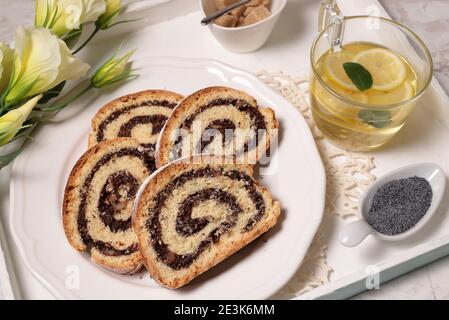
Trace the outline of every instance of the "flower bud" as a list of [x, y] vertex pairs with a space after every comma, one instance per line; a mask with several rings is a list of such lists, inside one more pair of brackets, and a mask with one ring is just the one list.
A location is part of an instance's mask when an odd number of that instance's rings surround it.
[[7, 144], [17, 133], [22, 128], [23, 124], [27, 119], [29, 115], [38, 102], [42, 95], [38, 95], [28, 101], [18, 108], [12, 110], [0, 117], [0, 146]]
[[106, 10], [99, 18], [96, 22], [96, 26], [101, 29], [103, 30], [109, 28], [111, 25], [116, 16], [120, 13], [121, 7], [121, 0], [105, 0], [106, 2]]
[[129, 68], [129, 58], [135, 53], [132, 51], [119, 58], [115, 58], [115, 54], [99, 68], [96, 71], [91, 79], [91, 83], [94, 87], [99, 88], [105, 87], [120, 81], [125, 80], [136, 77], [136, 75], [131, 74], [131, 70]]

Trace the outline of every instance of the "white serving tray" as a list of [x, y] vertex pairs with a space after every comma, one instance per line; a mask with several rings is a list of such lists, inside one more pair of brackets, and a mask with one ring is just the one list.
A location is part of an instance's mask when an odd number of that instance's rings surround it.
[[[446, 190], [441, 206], [436, 214], [429, 223], [419, 233], [412, 237], [396, 243], [387, 243], [370, 236], [364, 243], [354, 248], [346, 248], [338, 242], [338, 235], [343, 225], [353, 220], [336, 219], [332, 234], [328, 235], [328, 263], [334, 270], [329, 284], [320, 287], [298, 297], [298, 299], [340, 299], [347, 298], [367, 290], [377, 288], [376, 283], [380, 284], [404, 274], [445, 256], [449, 255], [449, 191]], [[449, 149], [446, 144], [449, 139], [449, 99], [437, 80], [433, 79], [432, 83], [404, 128], [389, 144], [380, 150], [371, 153], [375, 158], [375, 168], [374, 173], [378, 176], [400, 166], [420, 162], [433, 162], [439, 164], [448, 176], [449, 172]], [[339, 1], [340, 7], [345, 15], [354, 15], [364, 13], [376, 14], [387, 17], [387, 13], [377, 1], [365, 0], [361, 1]]]
[[[328, 263], [334, 270], [329, 283], [300, 296], [299, 299], [340, 299], [347, 298], [369, 289], [374, 289], [373, 285], [383, 283], [445, 256], [449, 255], [449, 191], [446, 190], [442, 203], [436, 214], [422, 230], [412, 237], [396, 243], [388, 243], [370, 236], [359, 247], [351, 248], [345, 247], [338, 242], [338, 234], [344, 224], [353, 220], [334, 219], [336, 224], [333, 233], [329, 236]], [[448, 176], [449, 170], [449, 149], [446, 144], [449, 139], [449, 99], [437, 81], [434, 80], [429, 90], [405, 127], [393, 141], [383, 149], [374, 153], [376, 167], [375, 172], [378, 176], [399, 166], [420, 162], [433, 162], [439, 164]]]

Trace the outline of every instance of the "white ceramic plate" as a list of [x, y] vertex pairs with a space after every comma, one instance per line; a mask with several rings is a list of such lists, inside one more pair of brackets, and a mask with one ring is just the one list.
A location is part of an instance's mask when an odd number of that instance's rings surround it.
[[[65, 110], [54, 124], [49, 124], [37, 134], [36, 138], [14, 163], [11, 183], [10, 226], [21, 255], [31, 272], [58, 298], [104, 299], [258, 299], [268, 298], [284, 285], [296, 271], [303, 259], [321, 221], [324, 207], [325, 187], [325, 175], [323, 166], [311, 134], [306, 123], [299, 112], [287, 101], [252, 75], [215, 61], [171, 58], [147, 58], [136, 62], [141, 77], [99, 96], [94, 94], [85, 97]], [[60, 209], [65, 183], [71, 168], [86, 148], [91, 118], [99, 107], [111, 100], [125, 94], [150, 88], [168, 89], [185, 95], [210, 85], [225, 85], [241, 89], [256, 97], [260, 105], [271, 106], [275, 110], [281, 126], [279, 146], [268, 167], [264, 168], [261, 180], [282, 203], [283, 215], [276, 227], [265, 235], [204, 274], [183, 289], [171, 290], [160, 287], [144, 272], [131, 276], [116, 275], [92, 264], [88, 254], [79, 254], [70, 247], [63, 232]]]

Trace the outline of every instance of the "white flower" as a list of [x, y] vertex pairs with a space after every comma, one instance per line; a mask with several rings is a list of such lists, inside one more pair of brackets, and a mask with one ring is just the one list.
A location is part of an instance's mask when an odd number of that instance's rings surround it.
[[3, 99], [3, 105], [9, 106], [19, 102], [25, 98], [44, 92], [54, 87], [65, 80], [75, 80], [85, 75], [89, 69], [89, 65], [74, 57], [65, 43], [46, 29], [42, 28], [30, 28], [26, 29], [21, 26], [17, 31], [15, 37], [15, 50], [14, 67], [9, 87]]
[[2, 146], [9, 142], [20, 130], [27, 119], [29, 115], [38, 102], [42, 95], [38, 95], [25, 103], [20, 107], [12, 110], [0, 117], [0, 146]]
[[116, 53], [101, 66], [97, 69], [91, 79], [91, 83], [94, 87], [99, 88], [105, 87], [121, 81], [135, 78], [137, 76], [133, 74], [129, 67], [130, 67], [129, 58], [134, 54], [134, 50], [127, 53], [120, 58], [116, 58]]
[[60, 37], [75, 29], [79, 29], [82, 24], [96, 21], [100, 15], [104, 13], [106, 9], [106, 4], [105, 0], [36, 0], [35, 26], [51, 29], [53, 33]]
[[[103, 14], [106, 10], [106, 1], [104, 0], [81, 0], [82, 4], [82, 10], [83, 8], [80, 18], [80, 22], [81, 24], [87, 22], [93, 22], [97, 20], [99, 16]], [[66, 1], [71, 1], [69, 0], [63, 0]]]
[[43, 27], [50, 28], [54, 23], [58, 14], [58, 6], [57, 4], [58, 0], [36, 0], [35, 13], [35, 27]]
[[10, 49], [6, 43], [0, 42], [0, 96], [1, 96], [9, 81], [11, 74], [13, 62], [13, 50]]

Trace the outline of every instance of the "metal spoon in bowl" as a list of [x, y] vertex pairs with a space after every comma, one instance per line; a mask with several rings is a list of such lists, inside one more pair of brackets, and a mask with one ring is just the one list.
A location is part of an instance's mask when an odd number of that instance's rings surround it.
[[252, 0], [242, 0], [238, 2], [237, 2], [226, 7], [222, 9], [217, 11], [201, 20], [201, 24], [205, 26], [212, 22], [216, 19], [229, 12], [235, 9], [236, 8], [241, 6], [251, 1]]

